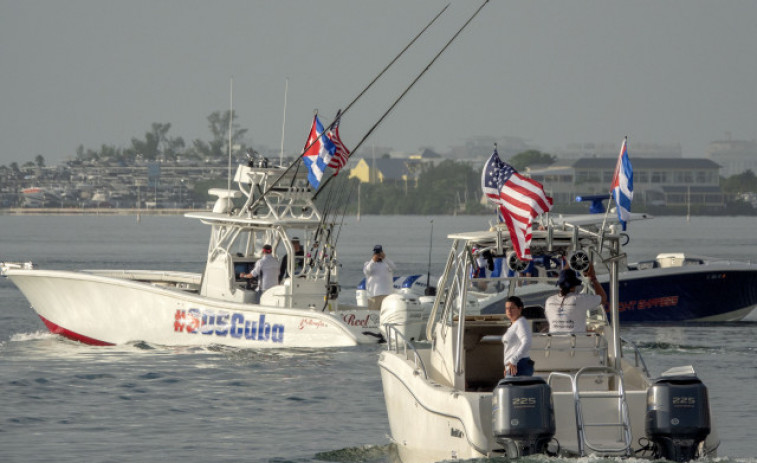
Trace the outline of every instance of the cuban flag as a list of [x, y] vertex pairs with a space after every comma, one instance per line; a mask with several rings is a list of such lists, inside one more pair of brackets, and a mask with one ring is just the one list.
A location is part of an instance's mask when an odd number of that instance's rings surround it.
[[309, 136], [304, 149], [303, 160], [309, 171], [308, 180], [313, 188], [317, 189], [320, 184], [323, 174], [330, 162], [336, 150], [336, 146], [328, 137], [324, 135], [324, 128], [317, 116], [315, 115]]
[[551, 210], [553, 203], [552, 198], [546, 195], [540, 183], [520, 174], [509, 164], [500, 160], [495, 146], [494, 152], [486, 163], [482, 173], [482, 188], [483, 192], [489, 200], [498, 206], [500, 220], [506, 224], [510, 235], [510, 241], [520, 260], [531, 260], [530, 244], [532, 236], [532, 224], [535, 217]]
[[615, 201], [618, 217], [624, 231], [626, 230], [627, 222], [630, 218], [631, 204], [633, 197], [633, 171], [627, 151], [627, 137], [625, 137], [622, 144], [613, 179], [611, 189], [611, 193]]

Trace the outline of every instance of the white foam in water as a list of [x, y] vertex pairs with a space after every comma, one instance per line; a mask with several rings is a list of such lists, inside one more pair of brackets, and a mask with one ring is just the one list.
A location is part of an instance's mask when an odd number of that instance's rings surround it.
[[57, 336], [52, 333], [48, 331], [44, 331], [40, 330], [32, 333], [19, 333], [13, 334], [10, 338], [10, 342], [21, 342], [37, 340], [48, 339]]

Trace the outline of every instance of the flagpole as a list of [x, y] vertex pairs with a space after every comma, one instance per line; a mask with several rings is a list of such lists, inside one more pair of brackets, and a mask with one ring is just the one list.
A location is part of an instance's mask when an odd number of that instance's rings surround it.
[[[228, 136], [228, 173], [227, 178], [228, 182], [227, 186], [228, 192], [228, 201], [230, 201], [231, 195], [231, 174], [232, 166], [231, 168], [232, 158], [232, 136], [233, 108], [233, 77], [230, 77], [230, 102]], [[229, 208], [229, 214], [233, 208]]]
[[[399, 96], [372, 127], [368, 131], [352, 150], [354, 154], [364, 142], [383, 121], [388, 115], [412, 88], [454, 41], [459, 35], [479, 13], [490, 0], [485, 0], [479, 7], [458, 30], [438, 53], [433, 58], [410, 84]], [[327, 178], [316, 192], [313, 197], [314, 200], [325, 187], [333, 177], [333, 176]]]
[[284, 104], [283, 111], [282, 134], [281, 140], [280, 153], [280, 161], [279, 165], [283, 165], [284, 151], [285, 130], [286, 116], [287, 99], [288, 85], [288, 77], [285, 81]]
[[[362, 97], [366, 92], [417, 40], [448, 8], [450, 4], [448, 3], [400, 52], [354, 99], [350, 102], [345, 110], [341, 112], [341, 116], [356, 103], [358, 99]], [[253, 203], [250, 207], [251, 209], [276, 186], [281, 179], [288, 173], [291, 168], [301, 160], [303, 156], [316, 141], [307, 146], [300, 156], [289, 166], [285, 170]], [[324, 130], [325, 133], [332, 128], [337, 119], [335, 118]]]

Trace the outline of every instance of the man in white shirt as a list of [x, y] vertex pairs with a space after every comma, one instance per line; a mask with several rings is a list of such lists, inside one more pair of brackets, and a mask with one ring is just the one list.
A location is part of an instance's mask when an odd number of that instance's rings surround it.
[[363, 272], [366, 277], [366, 290], [369, 296], [369, 309], [380, 310], [382, 301], [385, 297], [393, 292], [393, 273], [396, 268], [395, 264], [385, 256], [381, 245], [375, 245], [373, 251], [373, 255], [371, 259], [364, 264]]
[[247, 274], [240, 274], [240, 277], [245, 278], [251, 278], [253, 277], [258, 279], [258, 291], [262, 293], [266, 290], [278, 284], [279, 266], [279, 260], [272, 256], [272, 249], [271, 245], [267, 244], [263, 246], [261, 259], [256, 262], [252, 271]]
[[549, 297], [545, 303], [545, 314], [549, 324], [549, 332], [561, 334], [566, 333], [583, 333], [587, 331], [586, 325], [587, 311], [601, 305], [606, 306], [607, 302], [606, 294], [596, 277], [593, 265], [590, 266], [586, 273], [594, 289], [595, 294], [577, 294], [574, 290], [583, 284], [574, 270], [567, 268], [562, 270], [557, 283], [560, 288], [560, 293]]

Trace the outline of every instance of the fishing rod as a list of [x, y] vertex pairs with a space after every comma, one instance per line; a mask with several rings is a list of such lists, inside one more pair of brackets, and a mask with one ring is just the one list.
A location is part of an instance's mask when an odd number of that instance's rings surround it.
[[[450, 39], [445, 45], [400, 95], [375, 124], [370, 128], [357, 145], [353, 148], [352, 153], [356, 152], [359, 148], [388, 115], [404, 97], [409, 91], [429, 69], [459, 35], [479, 13], [490, 0], [485, 0], [479, 7], [455, 34]], [[314, 194], [313, 199], [315, 199], [318, 195], [326, 186], [334, 176], [332, 175], [326, 179], [326, 180]]]
[[[418, 39], [447, 9], [450, 5], [449, 3], [399, 52], [395, 57], [348, 105], [345, 110], [341, 112], [341, 116], [348, 111], [367, 91]], [[299, 162], [307, 151], [314, 145], [320, 136], [320, 135], [305, 148], [297, 160], [287, 167], [283, 173], [266, 189], [261, 197], [255, 200], [249, 209], [251, 209], [265, 196], [270, 192], [295, 164], [299, 164]], [[325, 133], [332, 129], [335, 124], [339, 119], [335, 118], [324, 130]]]
[[[406, 50], [410, 48], [421, 35], [445, 12], [450, 5], [449, 2], [405, 47], [364, 89], [361, 93], [356, 96], [346, 107], [342, 114], [348, 111], [366, 92], [400, 57]], [[331, 129], [338, 118], [336, 118], [329, 126], [326, 130]]]
[[[431, 67], [436, 61], [456, 39], [459, 35], [479, 13], [490, 0], [485, 0], [479, 7], [458, 30], [435, 56], [386, 111], [381, 117], [352, 150], [353, 154], [363, 144], [372, 133], [404, 97], [409, 91]], [[315, 193], [312, 199], [315, 200], [318, 196], [335, 176], [333, 175], [326, 179], [319, 189]], [[430, 286], [430, 261], [429, 263], [428, 286]], [[332, 190], [331, 188], [327, 200], [328, 204], [330, 201]], [[346, 204], [340, 213], [346, 214]], [[339, 120], [339, 112], [335, 121]], [[354, 185], [351, 187], [354, 189]], [[324, 221], [326, 216], [324, 215]], [[339, 232], [341, 231], [341, 225]]]

